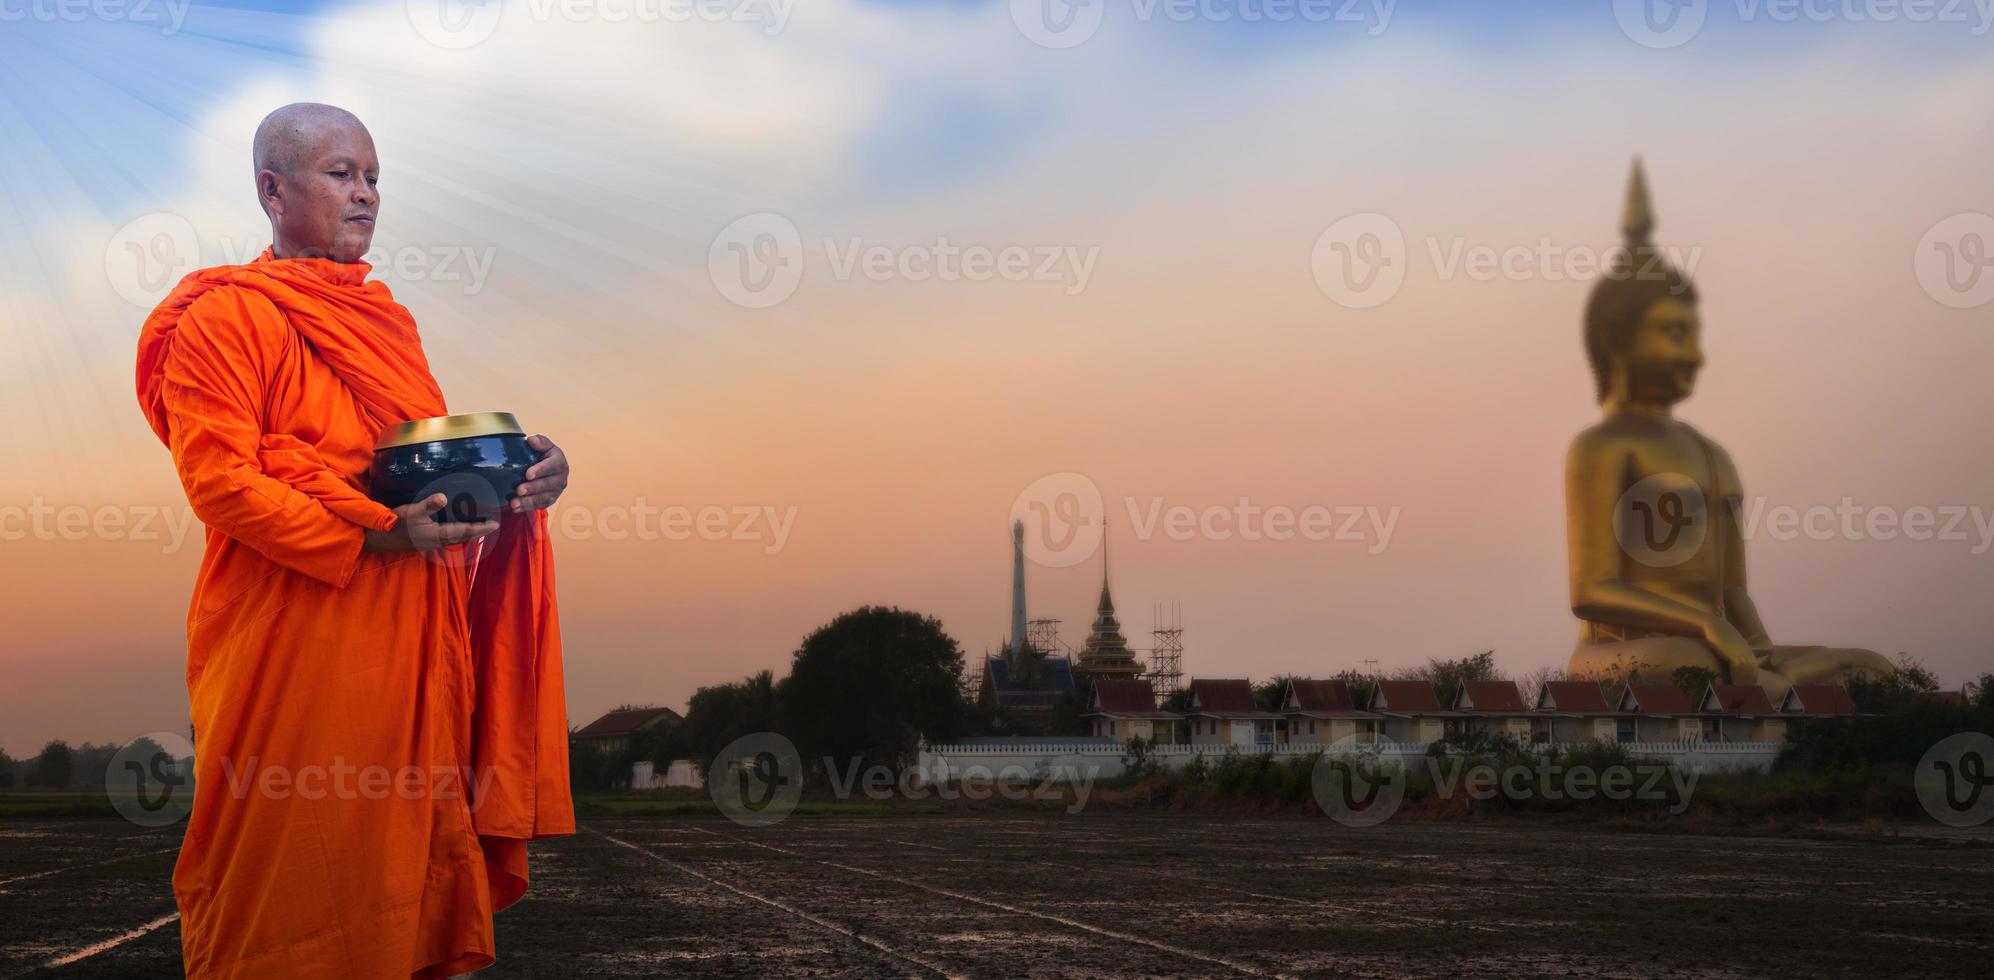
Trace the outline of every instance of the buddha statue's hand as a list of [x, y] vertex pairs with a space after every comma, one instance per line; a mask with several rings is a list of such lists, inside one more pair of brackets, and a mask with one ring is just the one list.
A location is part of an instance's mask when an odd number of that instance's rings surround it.
[[1761, 673], [1760, 654], [1735, 626], [1721, 618], [1713, 617], [1705, 627], [1704, 640], [1728, 670], [1730, 684], [1757, 684]]

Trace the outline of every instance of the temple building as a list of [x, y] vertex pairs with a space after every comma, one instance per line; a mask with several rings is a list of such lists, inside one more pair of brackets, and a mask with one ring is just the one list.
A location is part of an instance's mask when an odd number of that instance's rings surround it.
[[985, 705], [1018, 710], [1030, 716], [1046, 714], [1074, 689], [1073, 666], [1069, 658], [1035, 648], [1029, 639], [1024, 575], [1023, 522], [1013, 521], [1014, 558], [1010, 636], [1005, 643], [1001, 654], [985, 656], [979, 698]]
[[1143, 669], [1130, 649], [1115, 613], [1109, 582], [1107, 543], [1104, 535], [1102, 546], [1103, 556], [1103, 570], [1102, 587], [1092, 630], [1072, 669], [1084, 679], [1134, 679], [1142, 675]]

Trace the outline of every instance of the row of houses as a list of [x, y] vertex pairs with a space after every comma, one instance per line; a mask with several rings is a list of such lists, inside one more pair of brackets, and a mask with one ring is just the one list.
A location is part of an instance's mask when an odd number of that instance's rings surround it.
[[1265, 710], [1256, 702], [1251, 682], [1239, 679], [1193, 679], [1185, 712], [1160, 710], [1148, 680], [1096, 680], [1087, 718], [1094, 736], [1127, 741], [1140, 738], [1158, 743], [1248, 747], [1355, 740], [1430, 745], [1450, 734], [1503, 736], [1521, 742], [1665, 742], [1688, 741], [1779, 743], [1786, 739], [1788, 723], [1796, 719], [1854, 715], [1856, 710], [1846, 690], [1838, 685], [1794, 685], [1776, 707], [1764, 689], [1747, 685], [1711, 684], [1695, 699], [1673, 685], [1629, 683], [1612, 692], [1591, 681], [1548, 681], [1530, 703], [1512, 681], [1468, 681], [1444, 704], [1435, 684], [1424, 681], [1381, 681], [1361, 700], [1346, 681], [1298, 679], [1285, 683], [1278, 711]]

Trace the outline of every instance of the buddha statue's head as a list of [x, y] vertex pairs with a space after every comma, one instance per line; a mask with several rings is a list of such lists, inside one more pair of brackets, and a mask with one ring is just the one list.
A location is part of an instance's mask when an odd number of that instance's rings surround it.
[[1624, 245], [1595, 284], [1585, 311], [1585, 343], [1600, 402], [1616, 399], [1673, 404], [1689, 396], [1702, 362], [1697, 297], [1693, 283], [1667, 262], [1663, 252], [1650, 242], [1654, 223], [1643, 170], [1637, 158], [1630, 177], [1622, 223]]

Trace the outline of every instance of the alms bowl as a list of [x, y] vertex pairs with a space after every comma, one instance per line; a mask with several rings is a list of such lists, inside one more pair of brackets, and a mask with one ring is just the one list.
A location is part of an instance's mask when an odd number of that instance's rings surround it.
[[435, 516], [438, 522], [473, 522], [497, 518], [538, 456], [527, 446], [525, 433], [511, 413], [489, 412], [420, 419], [391, 426], [378, 437], [370, 478], [370, 497], [387, 506], [396, 508], [437, 493], [446, 494], [450, 503]]

